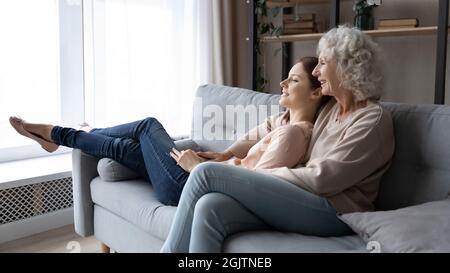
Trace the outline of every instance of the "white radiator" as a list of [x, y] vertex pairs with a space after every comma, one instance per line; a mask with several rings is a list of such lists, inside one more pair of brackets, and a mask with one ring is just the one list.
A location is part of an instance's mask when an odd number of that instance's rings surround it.
[[73, 206], [72, 183], [72, 179], [70, 176], [56, 179], [16, 186], [0, 189], [0, 243], [6, 242], [55, 228], [73, 223]]

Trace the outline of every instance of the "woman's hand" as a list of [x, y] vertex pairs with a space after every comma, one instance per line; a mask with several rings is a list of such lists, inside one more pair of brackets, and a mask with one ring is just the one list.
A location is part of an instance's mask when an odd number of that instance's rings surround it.
[[175, 159], [178, 165], [186, 171], [190, 173], [194, 167], [203, 162], [207, 161], [208, 160], [197, 155], [195, 151], [188, 149], [189, 150], [178, 151], [174, 147], [170, 153], [170, 156]]
[[218, 162], [225, 161], [229, 159], [234, 156], [231, 152], [232, 151], [226, 151], [224, 152], [197, 152], [197, 155], [208, 160], [216, 161]]

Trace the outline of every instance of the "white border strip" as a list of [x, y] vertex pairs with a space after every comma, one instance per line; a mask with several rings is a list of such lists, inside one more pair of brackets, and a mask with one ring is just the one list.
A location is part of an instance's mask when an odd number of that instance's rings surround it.
[[74, 223], [74, 218], [73, 207], [53, 212], [44, 214], [37, 216], [6, 224], [0, 225], [0, 244], [33, 235], [64, 226], [69, 225]]

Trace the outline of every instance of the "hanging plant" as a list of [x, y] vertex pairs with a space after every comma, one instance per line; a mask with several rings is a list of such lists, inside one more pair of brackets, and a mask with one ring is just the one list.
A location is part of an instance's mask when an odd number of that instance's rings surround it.
[[[257, 37], [255, 43], [255, 49], [258, 55], [263, 56], [263, 53], [261, 49], [261, 43], [260, 39], [264, 36], [280, 36], [283, 30], [281, 26], [276, 26], [269, 20], [275, 17], [281, 12], [282, 8], [278, 7], [272, 8], [268, 8], [267, 5], [266, 0], [255, 0], [255, 14], [259, 17], [256, 24]], [[256, 91], [265, 92], [266, 87], [269, 82], [265, 77], [264, 73], [265, 69], [260, 65], [258, 65], [256, 76]], [[275, 51], [275, 55], [279, 52], [280, 48]]]

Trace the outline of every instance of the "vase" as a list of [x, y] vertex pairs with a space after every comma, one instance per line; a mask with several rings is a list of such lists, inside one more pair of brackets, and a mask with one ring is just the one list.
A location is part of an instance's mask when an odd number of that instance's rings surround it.
[[367, 12], [366, 12], [358, 14], [354, 17], [354, 26], [359, 29], [364, 30], [373, 30], [374, 28], [374, 19], [373, 15], [371, 11]]

